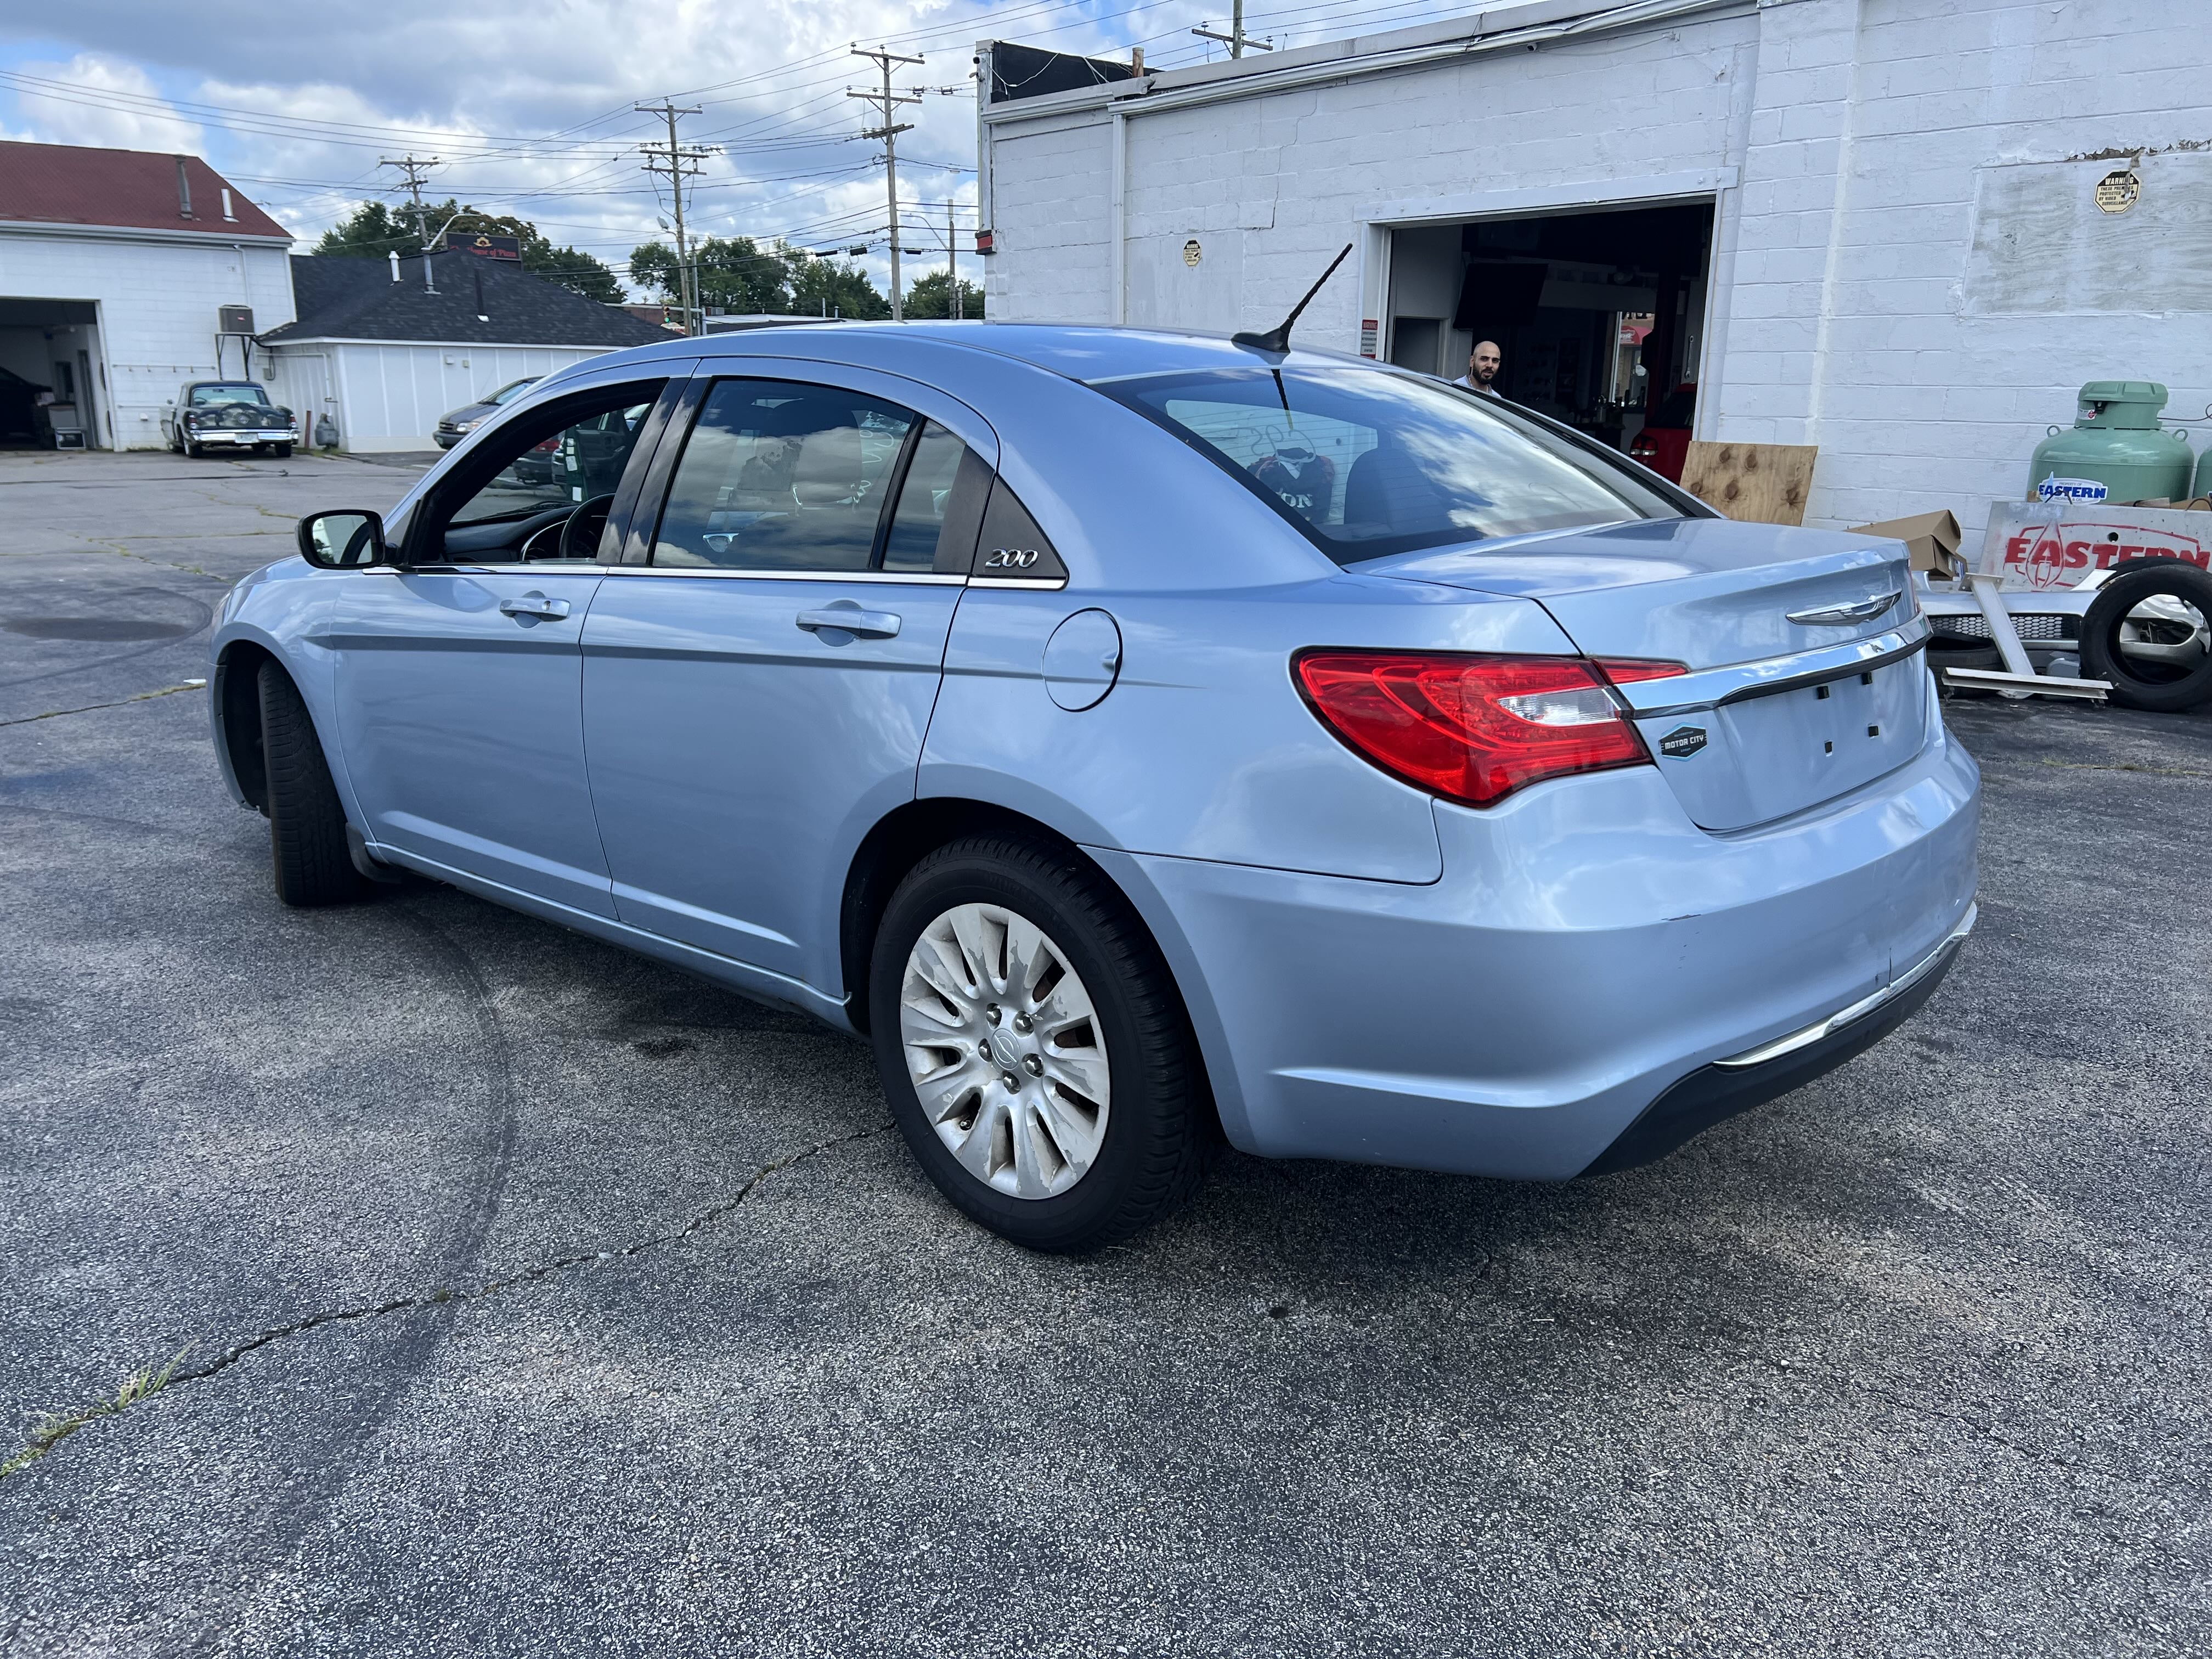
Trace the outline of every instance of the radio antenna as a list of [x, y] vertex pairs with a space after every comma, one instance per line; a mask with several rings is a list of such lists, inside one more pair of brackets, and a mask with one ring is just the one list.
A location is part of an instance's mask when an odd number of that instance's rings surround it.
[[1287, 353], [1291, 328], [1308, 305], [1352, 250], [1352, 244], [1347, 244], [1279, 327], [1267, 332], [1242, 331], [1232, 335], [1232, 343], [1275, 354]]

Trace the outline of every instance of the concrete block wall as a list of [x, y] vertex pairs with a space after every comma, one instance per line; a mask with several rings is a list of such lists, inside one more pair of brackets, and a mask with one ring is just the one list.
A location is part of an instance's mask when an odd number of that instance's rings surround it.
[[95, 229], [65, 237], [0, 230], [0, 297], [93, 301], [96, 305], [106, 441], [123, 448], [161, 447], [160, 411], [186, 379], [243, 371], [237, 342], [228, 342], [218, 369], [216, 338], [219, 307], [241, 303], [253, 307], [256, 329], [266, 332], [295, 316], [286, 249], [258, 246], [102, 237]]
[[[1975, 536], [1991, 503], [2023, 489], [2028, 455], [2047, 423], [2070, 420], [2077, 386], [2097, 377], [2150, 378], [2173, 387], [2170, 416], [2201, 416], [2212, 389], [2212, 157], [2187, 148], [2212, 133], [2212, 32], [2165, 0], [1765, 0], [1765, 3], [1502, 52], [1128, 117], [1124, 220], [1127, 320], [1224, 330], [1273, 323], [1346, 240], [1358, 241], [1383, 204], [1476, 204], [1486, 194], [1587, 185], [1591, 205], [1644, 178], [1734, 168], [1736, 184], [1720, 191], [1698, 435], [1820, 447], [1808, 522], [1836, 526], [1949, 506]], [[1102, 112], [1074, 112], [989, 128], [995, 255], [988, 275], [994, 318], [1106, 322], [1112, 318], [1111, 123]], [[1300, 325], [1316, 343], [1357, 349], [1361, 289], [1339, 276]], [[2126, 216], [2099, 216], [2088, 195], [2114, 152], [2143, 153], [2144, 202]], [[2021, 201], [2060, 204], [2033, 219], [2040, 245], [2019, 250], [2004, 240]], [[1194, 270], [1179, 255], [1195, 238], [1204, 252]], [[2043, 282], [2042, 259], [2071, 274]]]
[[[1797, 145], [1810, 185], [1823, 167], [1829, 204], [1759, 216], [1747, 188], [1741, 226], [1746, 242], [1819, 247], [1824, 272], [1765, 284], [1760, 330], [1731, 329], [1717, 405], [1716, 436], [1815, 442], [1821, 447], [1808, 520], [1838, 526], [1951, 507], [1977, 543], [1990, 503], [2023, 493], [2030, 454], [2049, 424], [2070, 422], [2081, 384], [2105, 377], [2158, 380], [2172, 388], [2169, 416], [2202, 417], [2212, 394], [2212, 162], [2193, 150], [2212, 130], [2212, 33], [2164, 0], [1957, 0], [1935, 9], [1906, 0], [1804, 0], [1762, 13], [1757, 106], [1746, 178], [1777, 175], [1765, 136], [1802, 120], [1778, 83], [1815, 98], [1820, 129]], [[1996, 264], [1976, 259], [1976, 246], [2021, 199], [2039, 204], [2038, 234]], [[2102, 216], [2092, 199], [2096, 180], [2141, 150], [2144, 199], [2126, 216]], [[2051, 277], [2082, 242], [2110, 275], [2124, 272], [2104, 299], [2086, 304]], [[1773, 375], [1738, 356], [1770, 343], [1790, 357], [1809, 353], [1808, 372]], [[2193, 222], [2199, 241], [2170, 262], [2160, 252], [2185, 246]], [[1778, 82], [1770, 52], [1787, 62]]]

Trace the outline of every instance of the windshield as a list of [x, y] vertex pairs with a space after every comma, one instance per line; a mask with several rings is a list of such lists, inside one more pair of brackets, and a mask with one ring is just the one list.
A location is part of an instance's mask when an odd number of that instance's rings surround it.
[[195, 407], [234, 404], [266, 404], [269, 399], [259, 385], [208, 385], [193, 386], [190, 395], [190, 405]]
[[503, 405], [534, 383], [537, 377], [528, 377], [510, 383], [492, 393], [485, 401], [494, 405]]
[[1437, 545], [1628, 520], [1683, 516], [1669, 499], [1629, 472], [1492, 399], [1425, 380], [1359, 368], [1253, 367], [1094, 381], [1095, 388], [1146, 416], [1239, 477], [1329, 556], [1343, 564]]

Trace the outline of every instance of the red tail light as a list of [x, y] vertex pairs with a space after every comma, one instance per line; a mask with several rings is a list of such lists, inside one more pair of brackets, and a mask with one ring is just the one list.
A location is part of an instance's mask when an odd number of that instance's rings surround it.
[[1553, 777], [1648, 763], [1649, 751], [1607, 688], [1607, 678], [1625, 682], [1686, 672], [1681, 665], [1625, 661], [1595, 664], [1577, 658], [1478, 656], [1424, 653], [1317, 650], [1303, 653], [1295, 660], [1296, 677], [1317, 714], [1349, 746], [1382, 769], [1428, 792], [1468, 805], [1486, 807], [1524, 786]]

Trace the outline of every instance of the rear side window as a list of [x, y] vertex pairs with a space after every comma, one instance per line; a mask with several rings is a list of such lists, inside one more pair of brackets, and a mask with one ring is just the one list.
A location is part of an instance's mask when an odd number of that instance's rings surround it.
[[1095, 381], [1096, 388], [1146, 416], [1232, 473], [1330, 556], [1344, 563], [1449, 544], [1637, 520], [1683, 516], [1675, 505], [1627, 472], [1492, 400], [1425, 380], [1372, 370], [1253, 367]]
[[934, 421], [925, 422], [908, 458], [880, 565], [886, 571], [957, 574], [967, 571], [976, 538], [982, 502], [990, 483], [989, 470], [958, 438]]
[[861, 393], [801, 383], [731, 379], [716, 384], [704, 403], [674, 475], [651, 560], [659, 566], [767, 570], [857, 571], [872, 568], [890, 490], [919, 417], [909, 410]]

